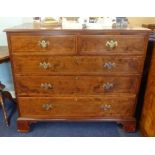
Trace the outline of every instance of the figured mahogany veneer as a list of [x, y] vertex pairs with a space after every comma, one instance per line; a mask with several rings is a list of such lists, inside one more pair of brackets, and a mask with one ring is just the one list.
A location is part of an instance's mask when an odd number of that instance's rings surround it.
[[[143, 64], [144, 58], [143, 56], [62, 56], [53, 56], [47, 55], [49, 56], [40, 55], [42, 56], [34, 55], [30, 56], [24, 55], [13, 55], [14, 71], [15, 69], [16, 74], [25, 75], [32, 75], [32, 73], [38, 75], [96, 75], [96, 74], [100, 75], [107, 74], [105, 75], [112, 74], [119, 74], [117, 75], [123, 74], [121, 75], [130, 74], [141, 74], [143, 68]], [[46, 69], [42, 67], [40, 67], [40, 63], [45, 64], [45, 65], [50, 64], [50, 65], [51, 66]], [[112, 65], [111, 68], [108, 68], [108, 65]]]
[[73, 95], [100, 95], [114, 93], [136, 93], [138, 89], [140, 76], [123, 77], [115, 76], [116, 77], [106, 76], [43, 76], [45, 77], [39, 76], [17, 76], [16, 78], [18, 82], [17, 83], [17, 92], [19, 96], [42, 96], [63, 95], [68, 95], [66, 96]]
[[19, 105], [21, 117], [31, 118], [44, 119], [48, 119], [52, 118], [56, 119], [61, 118], [61, 119], [66, 118], [71, 118], [71, 119], [79, 117], [80, 118], [88, 117], [95, 118], [109, 117], [110, 118], [116, 117], [117, 118], [130, 118], [132, 117], [134, 113], [135, 107], [134, 100], [135, 102], [135, 96], [111, 96], [107, 97], [101, 96], [92, 97], [89, 96], [87, 97], [46, 97], [42, 98], [38, 97], [19, 97], [19, 99], [20, 105]]
[[86, 29], [64, 29], [59, 27], [45, 28], [29, 26], [26, 29], [25, 26], [6, 30], [11, 58], [12, 69], [13, 71], [15, 88], [18, 102], [18, 106], [19, 116], [17, 120], [17, 127], [18, 131], [25, 132], [30, 130], [30, 124], [39, 121], [52, 121], [56, 120], [77, 121], [89, 121], [93, 120], [100, 121], [115, 121], [123, 125], [124, 130], [131, 132], [135, 131], [136, 125], [136, 121], [134, 117], [138, 92], [145, 58], [149, 31], [146, 29], [136, 29], [132, 28], [124, 29], [100, 29], [96, 30]]
[[[145, 39], [144, 41], [144, 36], [138, 35], [101, 35], [95, 35], [97, 36], [91, 35], [81, 35], [79, 41], [80, 39], [80, 54], [86, 55], [87, 54], [95, 55], [116, 54], [121, 54], [119, 53], [126, 54], [141, 54], [145, 52], [144, 49], [145, 43], [144, 45]], [[110, 40], [116, 40], [118, 44], [118, 47], [114, 49], [111, 49], [106, 46], [106, 42]]]
[[[51, 56], [52, 54], [55, 55], [64, 54], [62, 55], [69, 54], [76, 54], [76, 37], [74, 36], [65, 36], [61, 35], [57, 36], [39, 35], [40, 36], [26, 35], [14, 35], [10, 37], [11, 41], [11, 47], [13, 52], [17, 53], [25, 51], [25, 52], [29, 53], [33, 52], [34, 53], [40, 51], [45, 53], [46, 52], [50, 52]], [[48, 41], [48, 44], [46, 48], [41, 48], [39, 44], [40, 40], [41, 42], [43, 40]], [[20, 39], [20, 43], [19, 41]]]

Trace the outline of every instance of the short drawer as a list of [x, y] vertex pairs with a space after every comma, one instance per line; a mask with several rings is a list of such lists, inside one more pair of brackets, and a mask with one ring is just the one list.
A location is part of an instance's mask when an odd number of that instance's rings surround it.
[[80, 49], [80, 53], [81, 55], [85, 55], [90, 54], [88, 55], [93, 55], [118, 54], [122, 53], [123, 54], [144, 54], [145, 49], [145, 45], [144, 36], [140, 35], [81, 35], [79, 39]]
[[39, 95], [46, 96], [59, 95], [57, 96], [64, 95], [99, 95], [115, 93], [133, 93], [133, 94], [137, 92], [139, 85], [140, 77], [138, 76], [125, 77], [113, 76], [114, 77], [108, 76], [57, 76], [17, 76], [16, 78], [16, 82], [17, 92], [19, 96], [37, 96]]
[[76, 54], [76, 37], [72, 35], [63, 36], [63, 35], [52, 36], [36, 35], [11, 35], [10, 40], [11, 38], [11, 49], [13, 53], [17, 53], [22, 52], [31, 53], [31, 52], [35, 53], [40, 52], [47, 53], [53, 55], [61, 55], [72, 54], [70, 55]]
[[42, 119], [44, 118], [51, 119], [64, 118], [62, 119], [71, 118], [80, 118], [91, 117], [102, 118], [107, 117], [111, 118], [113, 117], [117, 118], [124, 117], [122, 118], [128, 117], [132, 117], [134, 112], [135, 102], [135, 97], [133, 96], [126, 96], [122, 95], [124, 96], [120, 96], [100, 97], [99, 96], [93, 97], [63, 97], [53, 97], [47, 98], [40, 97], [42, 98], [36, 97], [22, 97], [18, 98], [19, 103], [20, 117], [33, 118], [38, 118]]
[[15, 55], [13, 58], [14, 70], [16, 74], [31, 75], [37, 75], [35, 74], [42, 75], [87, 75], [106, 74], [134, 74], [138, 74], [142, 72], [143, 63], [144, 59], [142, 56], [90, 56], [52, 56], [54, 57], [46, 56], [40, 56], [30, 55], [32, 56], [27, 55], [23, 56]]

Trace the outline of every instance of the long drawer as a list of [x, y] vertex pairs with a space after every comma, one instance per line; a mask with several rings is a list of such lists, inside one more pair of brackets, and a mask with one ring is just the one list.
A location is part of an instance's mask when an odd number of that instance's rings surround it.
[[51, 119], [64, 118], [62, 119], [71, 118], [83, 118], [87, 117], [102, 118], [106, 117], [113, 118], [113, 117], [118, 118], [132, 117], [134, 113], [135, 106], [134, 101], [135, 103], [135, 96], [127, 96], [123, 95], [123, 96], [98, 97], [100, 96], [93, 97], [87, 96], [89, 97], [52, 97], [45, 98], [41, 97], [18, 97], [20, 113], [20, 117], [33, 118], [43, 119], [44, 118]]
[[23, 96], [36, 96], [40, 95], [44, 96], [59, 95], [100, 95], [114, 93], [136, 93], [139, 86], [139, 76], [122, 77], [116, 76], [110, 77], [112, 76], [17, 76], [16, 79], [16, 83], [17, 91], [18, 95]]
[[13, 57], [14, 71], [16, 74], [33, 75], [31, 74], [48, 75], [82, 75], [89, 74], [87, 75], [104, 74], [111, 74], [115, 73], [122, 74], [140, 74], [142, 71], [143, 64], [144, 58], [141, 56], [111, 56], [59, 56], [53, 56], [53, 57], [42, 55], [38, 56], [34, 55], [24, 55], [22, 56], [18, 55], [14, 55]]
[[13, 53], [22, 53], [20, 52], [32, 53], [30, 52], [36, 53], [39, 51], [45, 53], [49, 53], [52, 55], [61, 55], [72, 54], [70, 55], [76, 54], [76, 36], [72, 35], [52, 35], [54, 36], [46, 35], [28, 35], [22, 34], [24, 35], [12, 35], [10, 39], [11, 39], [11, 49]]
[[88, 54], [93, 55], [97, 55], [114, 54], [121, 54], [119, 53], [126, 54], [144, 54], [145, 45], [144, 41], [144, 36], [140, 35], [81, 35], [79, 41], [79, 50], [81, 55], [86, 55]]

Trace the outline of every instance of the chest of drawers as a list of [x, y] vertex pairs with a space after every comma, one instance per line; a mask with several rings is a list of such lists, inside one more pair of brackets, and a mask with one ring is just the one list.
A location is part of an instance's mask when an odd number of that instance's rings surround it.
[[38, 28], [30, 27], [26, 28], [20, 27], [6, 30], [7, 34], [9, 48], [14, 79], [14, 82], [18, 105], [19, 116], [17, 120], [17, 130], [23, 132], [29, 131], [31, 123], [39, 121], [111, 121], [115, 121], [122, 124], [124, 129], [131, 132], [135, 130], [136, 124], [136, 120], [134, 116], [135, 112], [137, 95], [138, 95], [146, 52], [149, 31], [146, 29], [103, 29], [96, 30], [86, 29], [82, 30], [74, 29], [50, 28]]

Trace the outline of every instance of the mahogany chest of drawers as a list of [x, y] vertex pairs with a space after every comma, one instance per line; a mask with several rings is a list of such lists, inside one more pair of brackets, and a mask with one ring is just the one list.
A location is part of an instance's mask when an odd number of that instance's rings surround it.
[[29, 131], [31, 123], [39, 121], [111, 121], [115, 121], [122, 124], [124, 129], [130, 132], [135, 131], [136, 124], [135, 113], [137, 95], [138, 95], [146, 52], [149, 31], [145, 29], [76, 29], [48, 28], [35, 28], [30, 26], [26, 27], [25, 26], [11, 29], [6, 29], [10, 54], [14, 80], [15, 89], [17, 98], [19, 115], [17, 122], [17, 130], [23, 132]]

